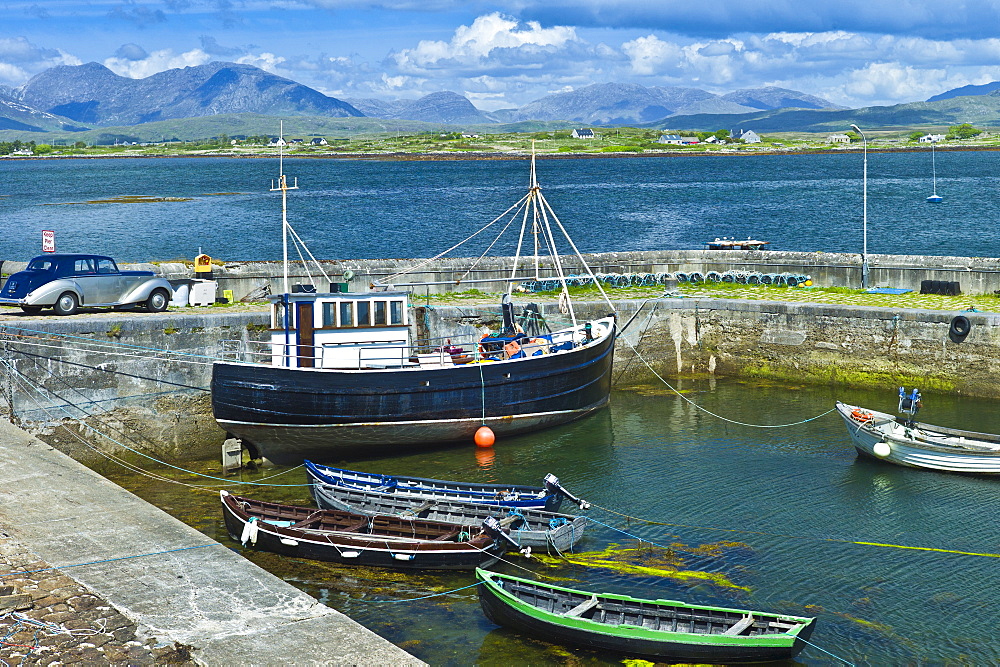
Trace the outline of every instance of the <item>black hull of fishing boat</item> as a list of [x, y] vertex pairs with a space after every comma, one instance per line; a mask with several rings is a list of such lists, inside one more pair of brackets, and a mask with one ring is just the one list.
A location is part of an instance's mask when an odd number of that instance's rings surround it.
[[213, 412], [221, 428], [241, 439], [256, 454], [278, 463], [297, 463], [306, 457], [321, 461], [365, 453], [366, 447], [471, 442], [476, 429], [485, 423], [500, 437], [568, 423], [605, 406], [610, 393], [614, 333], [593, 345], [562, 353], [495, 363], [465, 364], [446, 368], [357, 370], [286, 368], [219, 361], [213, 366], [212, 389]]

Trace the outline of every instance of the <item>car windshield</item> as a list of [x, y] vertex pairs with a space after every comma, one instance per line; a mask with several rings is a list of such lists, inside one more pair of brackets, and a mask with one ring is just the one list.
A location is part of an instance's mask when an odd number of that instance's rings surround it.
[[42, 257], [33, 259], [27, 266], [27, 270], [44, 271], [51, 271], [54, 266], [54, 262], [49, 258]]

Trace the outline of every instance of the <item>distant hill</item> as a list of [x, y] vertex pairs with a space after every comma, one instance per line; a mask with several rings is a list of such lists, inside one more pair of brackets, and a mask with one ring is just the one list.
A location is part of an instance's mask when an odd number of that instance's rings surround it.
[[722, 96], [722, 99], [750, 108], [762, 110], [770, 110], [782, 108], [823, 109], [843, 109], [844, 107], [836, 105], [822, 98], [792, 90], [772, 86], [768, 87], [738, 90]]
[[77, 122], [94, 126], [130, 125], [160, 120], [237, 113], [258, 113], [278, 116], [317, 115], [340, 117], [364, 115], [349, 104], [292, 81], [249, 65], [215, 62], [206, 65], [167, 70], [143, 79], [121, 77], [99, 63], [54, 67], [37, 75], [18, 91], [19, 102], [49, 113], [64, 116]]
[[718, 96], [696, 88], [668, 87], [647, 87], [636, 84], [604, 83], [587, 86], [570, 92], [558, 93], [541, 98], [515, 110], [505, 110], [491, 114], [502, 122], [515, 122], [525, 120], [566, 120], [588, 125], [621, 125], [653, 121], [680, 113], [736, 113], [750, 111], [751, 109], [722, 99]]
[[[740, 128], [759, 132], [845, 132], [852, 123], [866, 129], [906, 129], [921, 127], [954, 125], [967, 122], [979, 126], [1000, 127], [1000, 92], [988, 95], [955, 98], [933, 102], [918, 102], [888, 106], [867, 107], [856, 109], [776, 109], [749, 114], [713, 115], [708, 114], [677, 116], [670, 119], [671, 127], [679, 130], [728, 129]], [[646, 124], [651, 128], [657, 124]]]
[[371, 99], [350, 100], [351, 104], [368, 116], [390, 119], [410, 120], [435, 123], [446, 123], [462, 125], [493, 123], [494, 119], [478, 109], [464, 96], [448, 91], [443, 91], [430, 94], [413, 101], [402, 100], [386, 101]]
[[0, 93], [0, 130], [16, 130], [28, 132], [73, 131], [83, 130], [87, 129], [66, 118], [40, 111], [16, 101]]
[[969, 85], [947, 91], [929, 98], [926, 102], [934, 102], [959, 97], [988, 95], [1000, 89], [1000, 81], [996, 81], [990, 83], [979, 85]]

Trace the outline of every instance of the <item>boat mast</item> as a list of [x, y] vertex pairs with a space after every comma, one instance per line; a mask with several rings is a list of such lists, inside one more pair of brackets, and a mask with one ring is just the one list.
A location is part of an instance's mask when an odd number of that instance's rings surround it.
[[287, 186], [287, 178], [283, 171], [283, 120], [279, 125], [279, 138], [278, 142], [279, 152], [279, 175], [277, 187], [273, 180], [270, 191], [281, 191], [282, 195], [282, 231], [283, 253], [283, 291], [286, 295], [290, 292], [289, 285], [288, 252], [288, 231], [289, 227], [287, 219], [287, 190], [298, 189], [296, 178], [292, 186]]
[[933, 196], [936, 196], [936, 172], [935, 149], [935, 142], [932, 141], [932, 174], [933, 192]]

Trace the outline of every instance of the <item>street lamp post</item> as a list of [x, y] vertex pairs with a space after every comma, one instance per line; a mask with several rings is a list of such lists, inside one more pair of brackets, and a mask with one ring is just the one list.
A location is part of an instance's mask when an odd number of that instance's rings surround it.
[[869, 271], [867, 254], [867, 141], [865, 135], [856, 124], [852, 124], [851, 128], [859, 134], [860, 134], [863, 140], [863, 240], [862, 263], [862, 289], [867, 289], [868, 285]]

